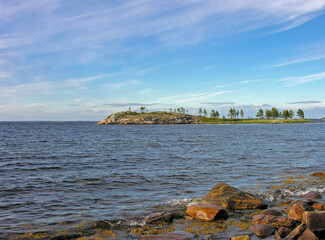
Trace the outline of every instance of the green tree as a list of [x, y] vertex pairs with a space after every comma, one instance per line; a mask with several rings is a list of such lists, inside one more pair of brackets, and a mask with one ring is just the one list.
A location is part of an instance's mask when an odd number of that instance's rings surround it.
[[202, 108], [199, 108], [198, 112], [198, 116], [199, 114], [201, 117], [202, 112]]
[[275, 107], [274, 106], [271, 110], [271, 115], [273, 119], [277, 119], [279, 116], [279, 112], [277, 108]]
[[300, 119], [304, 119], [304, 113], [302, 109], [298, 109], [297, 114], [297, 115]]
[[207, 116], [207, 112], [205, 108], [203, 111], [203, 113], [206, 117]]
[[241, 108], [240, 113], [240, 115], [243, 120], [244, 117], [244, 112]]
[[213, 118], [218, 118], [219, 116], [219, 112], [217, 110], [213, 110], [213, 108], [210, 113], [210, 117]]
[[285, 109], [284, 111], [283, 109], [282, 116], [284, 119], [288, 119], [289, 117], [289, 111]]
[[171, 108], [168, 110], [171, 112], [174, 110]]
[[143, 105], [142, 107], [140, 107], [141, 114], [142, 113], [144, 113], [146, 109]]
[[263, 109], [260, 108], [257, 113], [256, 116], [257, 117], [261, 119], [265, 118], [264, 117], [264, 113]]
[[265, 112], [265, 116], [268, 120], [269, 119], [272, 117], [272, 111], [271, 110], [267, 110], [266, 108]]
[[294, 116], [294, 112], [295, 111], [291, 110], [289, 112], [289, 117], [291, 120]]
[[240, 113], [238, 109], [236, 112], [236, 114], [235, 118], [238, 118]]

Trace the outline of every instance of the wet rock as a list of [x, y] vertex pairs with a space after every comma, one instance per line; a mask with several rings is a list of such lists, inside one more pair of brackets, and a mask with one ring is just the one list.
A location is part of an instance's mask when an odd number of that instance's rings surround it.
[[298, 239], [299, 240], [317, 240], [319, 239], [308, 227], [301, 235]]
[[291, 229], [284, 227], [280, 227], [276, 234], [274, 236], [275, 239], [281, 239], [286, 237], [291, 231]]
[[316, 172], [318, 173], [310, 174], [310, 176], [320, 176], [320, 177], [324, 176], [325, 178], [325, 172]]
[[292, 219], [284, 217], [285, 216], [281, 216], [263, 215], [257, 215], [253, 216], [253, 223], [254, 225], [261, 224], [267, 224], [272, 226], [276, 228], [285, 227], [290, 228], [294, 228], [296, 225], [296, 221]]
[[315, 211], [313, 212], [307, 211], [302, 214], [302, 222], [303, 222], [313, 231], [321, 231], [325, 230], [325, 211]]
[[191, 205], [187, 208], [186, 213], [192, 217], [201, 220], [208, 221], [212, 221], [218, 219], [227, 219], [228, 217], [228, 215], [224, 208], [221, 207], [217, 205], [205, 204], [195, 204]]
[[242, 236], [236, 236], [231, 238], [231, 240], [250, 240], [250, 237], [248, 235], [244, 235]]
[[266, 209], [262, 211], [258, 214], [261, 215], [269, 215], [278, 216], [282, 216], [282, 214], [279, 210], [273, 209]]
[[195, 235], [191, 233], [184, 231], [176, 231], [174, 232], [167, 233], [163, 234], [151, 235], [142, 236], [141, 240], [190, 240], [194, 239]]
[[262, 209], [267, 208], [267, 204], [265, 202], [251, 194], [244, 192], [225, 183], [219, 183], [212, 188], [209, 193], [201, 198], [200, 202], [218, 205], [224, 208], [233, 210], [252, 209]]
[[163, 211], [164, 212], [159, 212], [150, 214], [144, 219], [146, 224], [148, 224], [156, 222], [163, 222], [168, 223], [172, 222], [173, 218], [173, 214], [169, 212]]
[[305, 224], [301, 224], [288, 234], [284, 239], [288, 240], [297, 239], [298, 239], [301, 234], [307, 229], [307, 225]]
[[300, 202], [298, 202], [294, 204], [287, 209], [287, 217], [298, 221], [301, 221], [302, 216], [303, 212], [308, 211], [314, 211], [314, 208], [309, 205], [306, 203]]
[[252, 226], [250, 229], [250, 231], [254, 233], [255, 235], [259, 237], [264, 238], [268, 237], [274, 234], [275, 230], [275, 228], [273, 226], [265, 224], [259, 224]]
[[325, 203], [314, 203], [312, 206], [313, 208], [318, 210], [325, 211]]
[[320, 199], [322, 198], [321, 194], [317, 191], [311, 191], [307, 193], [299, 196], [300, 198], [311, 199]]

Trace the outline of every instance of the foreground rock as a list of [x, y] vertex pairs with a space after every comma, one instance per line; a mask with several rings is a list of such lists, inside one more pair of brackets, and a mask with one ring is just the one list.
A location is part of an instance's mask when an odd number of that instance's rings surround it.
[[250, 231], [254, 233], [255, 235], [259, 237], [264, 238], [268, 237], [274, 234], [275, 230], [275, 228], [273, 226], [264, 224], [257, 224], [259, 225], [252, 226], [250, 229]]
[[201, 124], [201, 116], [194, 116], [187, 114], [180, 113], [166, 112], [161, 111], [161, 112], [140, 113], [134, 112], [122, 112], [116, 113], [111, 115], [105, 119], [97, 123], [99, 125], [106, 125], [115, 124], [119, 125], [138, 124]]
[[187, 208], [186, 213], [192, 217], [201, 220], [208, 221], [212, 221], [218, 219], [227, 219], [228, 217], [228, 215], [224, 208], [221, 207], [217, 205], [205, 204], [195, 204], [191, 205]]
[[141, 240], [190, 240], [194, 239], [195, 235], [191, 233], [184, 231], [174, 231], [176, 232], [167, 233], [163, 234], [151, 235], [142, 236]]
[[279, 210], [273, 209], [266, 209], [262, 211], [258, 214], [261, 215], [269, 215], [278, 216], [282, 216], [282, 214]]
[[280, 227], [277, 232], [274, 236], [275, 239], [281, 239], [286, 237], [291, 231], [291, 229], [284, 227]]
[[287, 209], [287, 217], [298, 221], [301, 221], [303, 212], [308, 211], [314, 211], [314, 208], [306, 203], [300, 202], [298, 202], [294, 204]]
[[307, 211], [302, 214], [302, 221], [313, 231], [321, 231], [325, 230], [325, 211], [317, 211], [311, 212]]
[[317, 191], [311, 191], [307, 193], [299, 196], [300, 198], [311, 199], [309, 200], [318, 199], [322, 199], [322, 195]]
[[261, 224], [267, 224], [272, 226], [276, 228], [285, 227], [290, 228], [294, 228], [296, 225], [296, 221], [292, 219], [284, 217], [284, 216], [263, 215], [262, 215], [255, 215], [253, 218], [253, 223], [254, 225]]
[[212, 188], [209, 193], [201, 198], [200, 201], [203, 202], [222, 206], [224, 208], [232, 210], [255, 209], [262, 209], [267, 208], [267, 204], [265, 202], [251, 194], [244, 192], [225, 183], [219, 183]]

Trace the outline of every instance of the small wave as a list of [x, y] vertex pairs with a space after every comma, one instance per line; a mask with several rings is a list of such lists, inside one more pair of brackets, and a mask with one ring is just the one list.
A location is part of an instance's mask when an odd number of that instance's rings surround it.
[[281, 194], [281, 195], [288, 196], [299, 196], [307, 193], [311, 191], [317, 191], [321, 193], [325, 193], [325, 186], [322, 186], [318, 187], [311, 187], [307, 188], [304, 190], [299, 189], [295, 190], [286, 189], [282, 189]]
[[190, 204], [194, 201], [194, 198], [186, 198], [184, 199], [173, 199], [167, 202], [166, 205], [169, 206], [186, 206]]

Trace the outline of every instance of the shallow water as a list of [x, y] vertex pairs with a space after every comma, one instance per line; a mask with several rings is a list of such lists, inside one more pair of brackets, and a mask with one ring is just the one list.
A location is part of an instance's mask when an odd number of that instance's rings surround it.
[[[264, 186], [258, 191], [265, 191], [280, 181], [284, 173], [303, 174], [325, 170], [325, 124], [244, 125], [137, 125], [120, 126], [116, 125], [98, 126], [93, 122], [0, 122], [0, 231], [18, 231], [26, 226], [44, 227], [64, 221], [79, 222], [84, 220], [93, 221], [100, 219], [120, 219], [151, 211], [157, 207], [182, 203], [188, 199], [202, 196], [218, 182], [226, 182], [238, 188]], [[324, 186], [312, 186], [324, 193]], [[306, 191], [306, 187], [302, 186], [295, 191]]]

